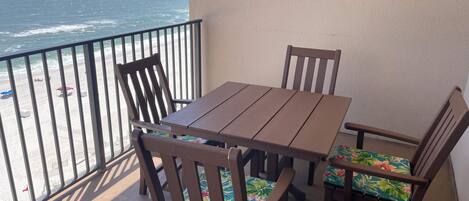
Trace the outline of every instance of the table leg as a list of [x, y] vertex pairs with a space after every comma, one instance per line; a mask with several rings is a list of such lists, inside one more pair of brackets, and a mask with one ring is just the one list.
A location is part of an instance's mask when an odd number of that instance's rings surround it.
[[259, 152], [257, 151], [255, 151], [254, 155], [251, 160], [250, 165], [250, 176], [253, 177], [259, 177], [259, 162], [260, 164]]
[[267, 179], [271, 181], [276, 181], [277, 177], [279, 173], [278, 172], [278, 154], [271, 153], [267, 153], [267, 169], [266, 171], [267, 175]]

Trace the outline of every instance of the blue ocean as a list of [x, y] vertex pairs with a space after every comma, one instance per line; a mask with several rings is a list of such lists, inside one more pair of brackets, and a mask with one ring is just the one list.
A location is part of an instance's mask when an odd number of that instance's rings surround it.
[[10, 54], [17, 52], [43, 48], [62, 44], [75, 42], [123, 33], [151, 28], [183, 22], [188, 20], [188, 0], [128, 0], [124, 1], [106, 0], [0, 0], [0, 56]]

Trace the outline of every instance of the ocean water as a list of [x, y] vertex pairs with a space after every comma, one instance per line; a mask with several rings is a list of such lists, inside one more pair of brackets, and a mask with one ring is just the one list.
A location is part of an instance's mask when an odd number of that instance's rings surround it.
[[68, 43], [75, 42], [122, 33], [178, 23], [183, 22], [188, 20], [188, 0], [127, 0], [123, 1], [105, 0], [0, 0], [0, 56], [17, 52], [42, 48]]

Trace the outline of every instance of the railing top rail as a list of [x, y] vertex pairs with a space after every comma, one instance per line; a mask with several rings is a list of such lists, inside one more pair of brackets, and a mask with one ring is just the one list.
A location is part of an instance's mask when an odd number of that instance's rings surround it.
[[101, 41], [114, 39], [138, 34], [142, 33], [155, 31], [162, 30], [174, 27], [182, 26], [183, 25], [194, 24], [202, 22], [202, 19], [197, 19], [193, 20], [177, 24], [170, 25], [154, 28], [131, 32], [115, 35], [98, 38], [84, 41], [77, 42], [61, 45], [54, 46], [46, 48], [39, 48], [41, 49], [23, 51], [15, 53], [0, 55], [0, 61], [3, 61], [22, 57], [41, 53], [45, 52], [54, 51], [54, 50], [68, 48]]

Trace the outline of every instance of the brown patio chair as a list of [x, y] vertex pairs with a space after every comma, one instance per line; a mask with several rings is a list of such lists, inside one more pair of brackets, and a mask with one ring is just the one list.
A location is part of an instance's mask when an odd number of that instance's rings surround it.
[[[326, 89], [324, 89], [327, 74], [328, 62], [332, 62], [329, 68], [332, 68], [330, 72], [329, 86], [326, 93], [327, 94], [333, 95], [335, 91], [336, 80], [337, 76], [341, 53], [341, 50], [328, 50], [294, 47], [288, 44], [285, 63], [283, 74], [281, 87], [290, 89], [320, 93], [324, 93]], [[308, 180], [307, 178], [308, 185], [312, 185], [314, 181], [315, 163], [318, 161], [310, 161], [309, 167]], [[289, 75], [291, 59], [293, 57], [297, 57], [296, 64], [293, 75]], [[278, 156], [270, 154], [269, 160], [278, 160]], [[293, 79], [292, 86], [287, 86], [290, 79]], [[307, 62], [306, 68], [304, 71], [305, 63]], [[305, 70], [304, 76], [302, 75]]]
[[[216, 145], [218, 143], [199, 138], [185, 135], [177, 136], [173, 136], [166, 132], [162, 132], [153, 128], [161, 126], [159, 120], [176, 111], [176, 104], [190, 104], [191, 100], [173, 100], [171, 93], [160, 59], [159, 54], [155, 54], [150, 57], [124, 64], [118, 64], [115, 70], [115, 74], [122, 89], [129, 113], [129, 118], [131, 123], [134, 127], [147, 129], [147, 134], [178, 138], [178, 139], [190, 142]], [[146, 186], [143, 178], [141, 175], [139, 194], [146, 194]], [[163, 169], [160, 166], [159, 170]]]
[[[403, 134], [353, 123], [346, 123], [345, 128], [358, 132], [357, 147], [353, 148], [342, 146], [337, 147], [329, 160], [330, 164], [326, 169], [324, 177], [326, 201], [337, 200], [364, 200], [421, 201], [433, 179], [468, 126], [469, 122], [469, 111], [460, 89], [456, 88], [451, 93], [448, 99], [442, 107], [436, 118], [421, 141]], [[411, 160], [394, 156], [362, 150], [364, 133], [372, 134], [418, 145], [418, 149]]]
[[[291, 183], [295, 173], [293, 169], [289, 168], [284, 168], [281, 173], [279, 179], [275, 182], [253, 177], [245, 176], [241, 150], [234, 148], [227, 149], [214, 146], [209, 146], [201, 144], [196, 144], [158, 136], [142, 135], [141, 130], [135, 129], [132, 134], [132, 140], [146, 180], [148, 183], [150, 193], [152, 200], [164, 201], [165, 199], [162, 189], [160, 187], [160, 181], [157, 174], [157, 170], [154, 165], [151, 153], [156, 152], [160, 154], [165, 171], [170, 193], [171, 193], [171, 200], [177, 201], [190, 200], [195, 201], [208, 200], [208, 199], [216, 201], [227, 200], [248, 201], [261, 200], [282, 200], [286, 198], [287, 189]], [[182, 171], [178, 170], [176, 157], [178, 161], [182, 161]]]

